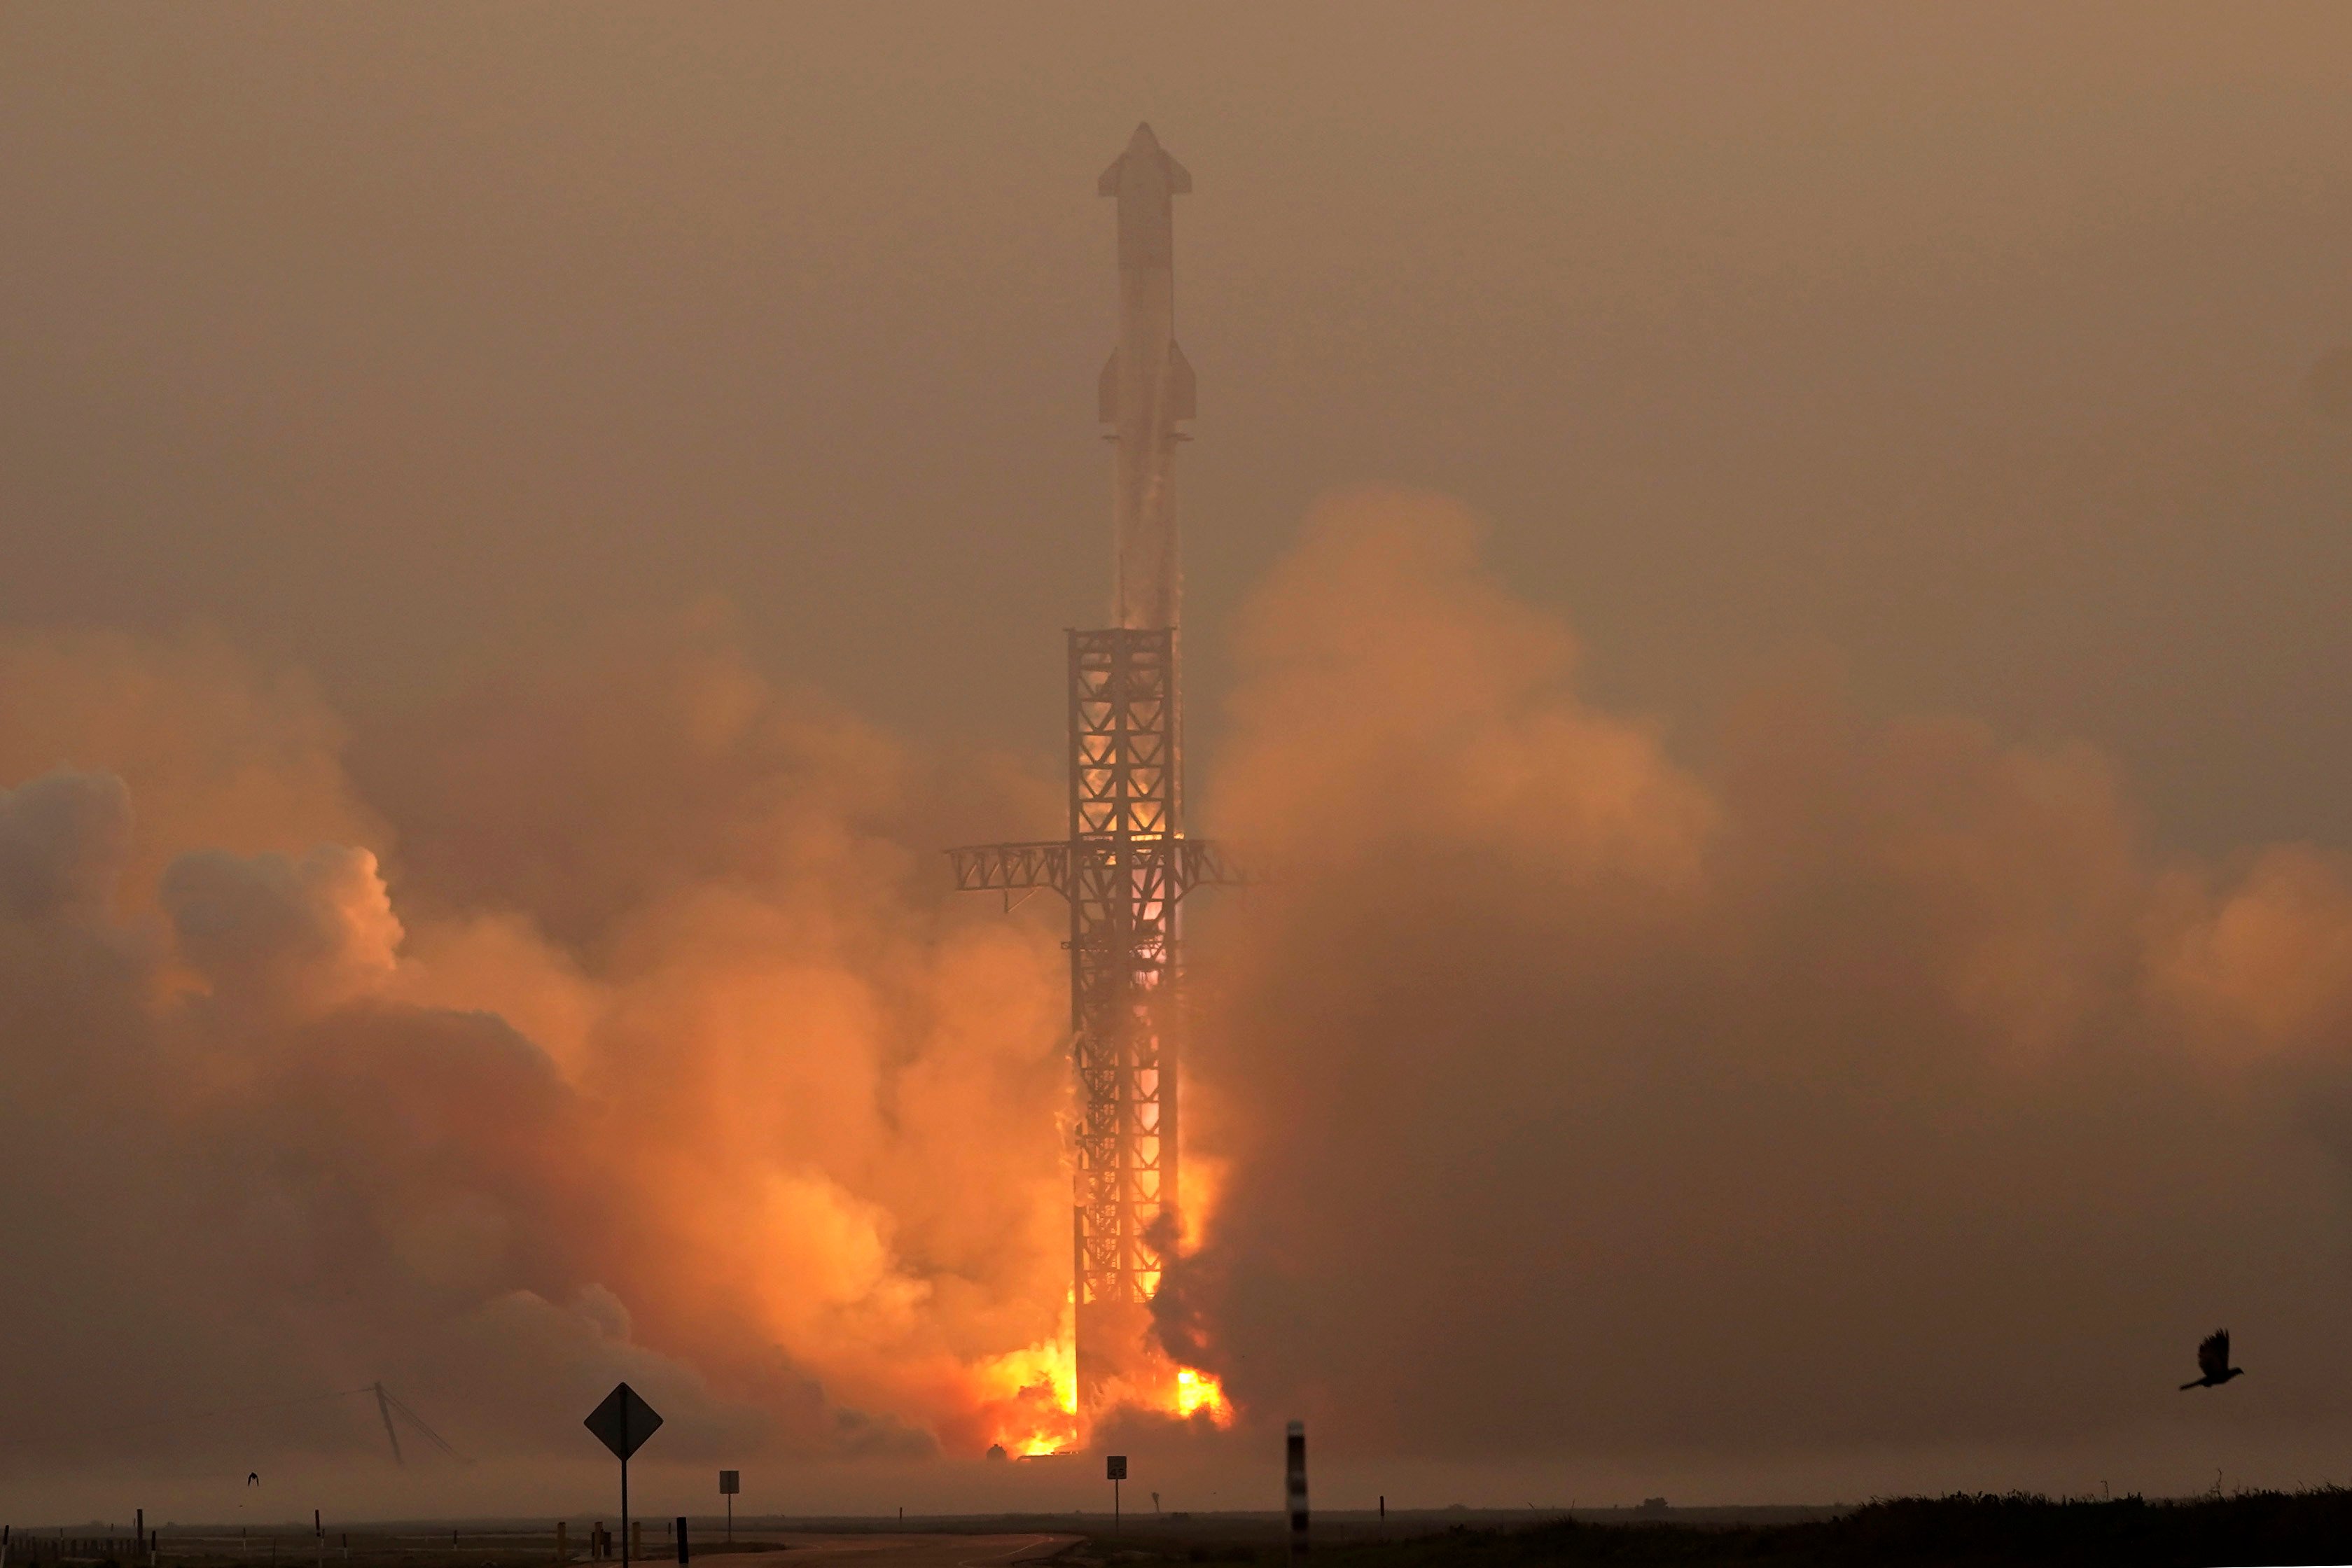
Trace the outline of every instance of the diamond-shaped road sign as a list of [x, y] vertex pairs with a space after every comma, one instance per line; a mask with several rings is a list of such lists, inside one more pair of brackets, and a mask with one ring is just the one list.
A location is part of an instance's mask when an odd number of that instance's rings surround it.
[[662, 1424], [663, 1418], [625, 1382], [618, 1385], [584, 1421], [586, 1427], [625, 1463]]

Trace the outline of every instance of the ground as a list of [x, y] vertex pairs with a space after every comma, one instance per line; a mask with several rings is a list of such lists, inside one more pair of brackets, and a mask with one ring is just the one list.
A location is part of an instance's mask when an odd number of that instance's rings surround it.
[[[1311, 1542], [1314, 1568], [1547, 1568], [1549, 1564], [1766, 1565], [1771, 1568], [1959, 1568], [2011, 1563], [2140, 1564], [2173, 1568], [2252, 1563], [2297, 1564], [2352, 1562], [2352, 1490], [2177, 1499], [2057, 1500], [2022, 1495], [1886, 1500], [1848, 1510], [1583, 1511], [1539, 1517], [1439, 1513], [1321, 1516]], [[1275, 1514], [1145, 1515], [1111, 1532], [1099, 1516], [925, 1520], [913, 1531], [880, 1521], [737, 1521], [734, 1545], [697, 1539], [694, 1556], [788, 1555], [797, 1568], [1007, 1568], [1056, 1558], [1055, 1568], [1154, 1568], [1226, 1563], [1274, 1568], [1289, 1555], [1283, 1520]], [[333, 1532], [323, 1554], [307, 1532], [273, 1537], [167, 1531], [162, 1542], [163, 1568], [552, 1568], [553, 1535], [542, 1528], [413, 1524], [350, 1532]], [[79, 1563], [131, 1566], [128, 1541], [89, 1541], [19, 1532], [12, 1568]], [[647, 1565], [674, 1562], [674, 1551], [659, 1531], [646, 1531]]]

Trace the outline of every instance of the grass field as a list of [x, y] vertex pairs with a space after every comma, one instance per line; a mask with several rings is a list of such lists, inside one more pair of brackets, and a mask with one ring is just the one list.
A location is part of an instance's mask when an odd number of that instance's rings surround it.
[[[1314, 1543], [1313, 1568], [1536, 1568], [1549, 1564], [1771, 1565], [1786, 1568], [2030, 1563], [2183, 1565], [2352, 1563], [2352, 1490], [2333, 1488], [2296, 1493], [2264, 1492], [2192, 1500], [2059, 1500], [2022, 1495], [1886, 1500], [1823, 1517], [1706, 1521], [1576, 1516], [1528, 1525], [1457, 1524], [1421, 1531], [1409, 1521], [1384, 1542], [1352, 1531]], [[1101, 1562], [1278, 1563], [1284, 1548], [1255, 1531], [1223, 1539], [1164, 1540], [1141, 1532], [1114, 1542], [1097, 1534], [1069, 1552], [1070, 1559]]]
[[[2021, 1494], [1885, 1500], [1849, 1509], [1591, 1511], [1534, 1519], [1500, 1513], [1326, 1514], [1315, 1520], [1310, 1568], [1541, 1568], [1547, 1564], [1716, 1565], [1956, 1568], [2010, 1563], [2206, 1565], [2352, 1563], [2352, 1489], [2179, 1499], [2058, 1500]], [[737, 1520], [735, 1542], [723, 1546], [716, 1521], [693, 1521], [693, 1556], [795, 1560], [807, 1568], [994, 1568], [1054, 1560], [1064, 1568], [1172, 1568], [1223, 1564], [1273, 1568], [1287, 1558], [1286, 1531], [1278, 1514], [1146, 1515], [1123, 1521], [1116, 1534], [1099, 1513], [894, 1520]], [[384, 1525], [330, 1533], [323, 1548], [309, 1532], [165, 1531], [159, 1545], [163, 1568], [554, 1568], [554, 1535], [547, 1525], [477, 1523]], [[124, 1540], [28, 1540], [21, 1533], [6, 1568], [64, 1564], [146, 1568]], [[645, 1520], [644, 1561], [656, 1565], [676, 1560], [664, 1521]], [[586, 1566], [582, 1529], [570, 1531], [571, 1563]]]

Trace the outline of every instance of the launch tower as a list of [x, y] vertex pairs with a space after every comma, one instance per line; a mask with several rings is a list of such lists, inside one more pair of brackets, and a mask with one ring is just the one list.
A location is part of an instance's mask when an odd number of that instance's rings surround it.
[[1055, 841], [1000, 843], [950, 851], [960, 891], [1056, 890], [1068, 901], [1072, 1044], [1076, 1096], [1073, 1228], [1077, 1376], [1081, 1403], [1092, 1403], [1114, 1378], [1139, 1391], [1170, 1371], [1150, 1350], [1150, 1306], [1179, 1231], [1179, 1067], [1184, 1019], [1180, 906], [1192, 887], [1243, 880], [1211, 842], [1184, 836], [1178, 632], [1181, 590], [1171, 479], [1179, 423], [1194, 415], [1194, 377], [1172, 332], [1172, 197], [1191, 191], [1191, 177], [1142, 124], [1098, 182], [1098, 193], [1117, 198], [1120, 332], [1098, 385], [1099, 416], [1116, 444], [1112, 626], [1067, 632], [1068, 837]]

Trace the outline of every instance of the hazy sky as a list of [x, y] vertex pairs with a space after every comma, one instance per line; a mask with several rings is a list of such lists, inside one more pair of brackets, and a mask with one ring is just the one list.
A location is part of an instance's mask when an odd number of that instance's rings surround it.
[[1572, 617], [1603, 692], [1695, 731], [1768, 660], [1840, 656], [1872, 709], [1951, 708], [2113, 748], [2167, 831], [2203, 846], [2278, 835], [2352, 836], [2339, 606], [2352, 565], [2352, 431], [2302, 401], [2312, 364], [2352, 338], [2352, 104], [2340, 89], [2352, 24], [2339, 5], [1186, 6], [897, 5], [5, 7], [0, 20], [0, 507], [11, 546], [0, 608], [17, 621], [217, 624], [368, 704], [604, 619], [726, 594], [771, 665], [906, 727], [1053, 747], [1057, 627], [1097, 617], [1106, 592], [1108, 465], [1091, 401], [1112, 328], [1111, 215], [1091, 183], [1138, 118], [1150, 118], [1199, 182], [1179, 208], [1179, 331], [1202, 390], [1181, 481], [1199, 693], [1214, 695], [1220, 628], [1321, 490], [1373, 478], [1441, 488], [1489, 516], [1512, 583]]
[[[0, 1413], [194, 1404], [393, 1380], [495, 1463], [466, 1481], [390, 1476], [363, 1419], [256, 1428], [271, 1465], [353, 1511], [559, 1505], [604, 1482], [575, 1419], [620, 1375], [658, 1396], [677, 1486], [747, 1452], [801, 1486], [788, 1506], [1005, 1505], [983, 1446], [1034, 1419], [1067, 1275], [1060, 930], [950, 899], [942, 844], [1055, 828], [1062, 638], [1108, 601], [1110, 462], [1093, 415], [1116, 284], [1099, 172], [1145, 118], [1196, 181], [1177, 208], [1178, 333], [1201, 390], [1181, 469], [1197, 800], [1288, 869], [1194, 925], [1209, 988], [1187, 1115], [1209, 1239], [1172, 1274], [1162, 1324], [1242, 1399], [1243, 1425], [1113, 1430], [1193, 1506], [1269, 1505], [1260, 1451], [1301, 1410], [1347, 1498], [1825, 1497], [1917, 1486], [2201, 1487], [2213, 1462], [2282, 1485], [2332, 1473], [2352, 1404], [2352, 803], [2345, 603], [2352, 585], [2352, 13], [2338, 5], [1182, 6], [47, 5], [0, 9], [0, 1104], [11, 1112], [0, 1232], [47, 1288], [0, 1299]], [[191, 1513], [255, 1450], [235, 1431], [61, 1447], [7, 1472], [0, 1509], [110, 1508], [131, 1473]], [[2173, 1394], [2214, 1319], [2238, 1327], [2252, 1375], [2211, 1406]]]

